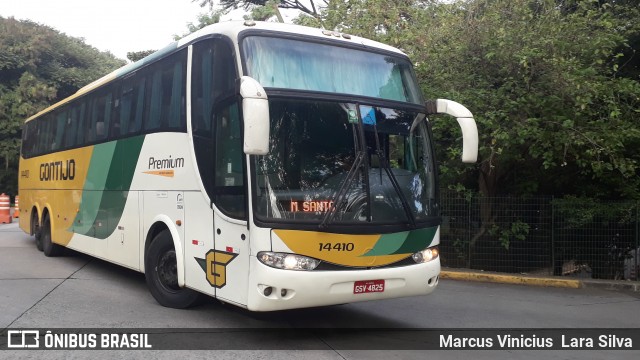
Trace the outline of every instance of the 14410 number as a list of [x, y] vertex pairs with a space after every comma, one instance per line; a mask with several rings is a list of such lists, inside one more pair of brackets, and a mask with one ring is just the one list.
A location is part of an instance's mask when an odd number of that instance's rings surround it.
[[354, 249], [354, 243], [319, 243], [319, 250], [320, 252], [325, 251], [353, 251]]

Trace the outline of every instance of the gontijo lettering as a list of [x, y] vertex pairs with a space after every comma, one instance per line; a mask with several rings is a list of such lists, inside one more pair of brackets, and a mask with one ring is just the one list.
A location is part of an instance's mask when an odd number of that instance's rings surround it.
[[40, 164], [40, 181], [72, 180], [75, 178], [76, 170], [75, 162], [74, 158], [69, 160], [50, 162]]

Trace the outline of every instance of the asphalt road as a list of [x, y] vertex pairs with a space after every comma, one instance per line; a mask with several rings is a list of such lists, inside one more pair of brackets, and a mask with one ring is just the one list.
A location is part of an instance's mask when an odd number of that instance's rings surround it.
[[527, 351], [509, 350], [491, 351], [339, 350], [332, 340], [318, 339], [308, 347], [314, 350], [294, 350], [262, 351], [255, 337], [243, 337], [243, 329], [310, 328], [332, 329], [341, 328], [428, 328], [432, 329], [521, 328], [640, 328], [640, 293], [589, 289], [547, 288], [457, 281], [443, 279], [434, 293], [428, 296], [271, 313], [253, 313], [212, 300], [200, 306], [187, 310], [168, 309], [158, 305], [147, 290], [143, 275], [81, 254], [75, 254], [58, 258], [47, 258], [35, 248], [34, 239], [25, 234], [14, 224], [0, 225], [0, 325], [5, 328], [215, 328], [236, 341], [235, 349], [249, 348], [253, 350], [178, 351], [0, 351], [0, 358], [153, 358], [314, 359], [422, 359], [426, 358], [461, 359], [531, 358], [568, 359], [639, 359], [640, 351]]

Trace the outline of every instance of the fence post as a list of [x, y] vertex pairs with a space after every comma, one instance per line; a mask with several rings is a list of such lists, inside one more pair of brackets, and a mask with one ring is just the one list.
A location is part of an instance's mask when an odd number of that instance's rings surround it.
[[638, 267], [638, 255], [640, 255], [638, 250], [638, 246], [640, 246], [638, 242], [638, 211], [640, 210], [638, 207], [638, 203], [636, 200], [636, 230], [633, 235], [634, 239], [633, 253], [634, 271], [630, 271], [629, 273], [631, 274], [635, 273], [636, 275], [636, 281], [640, 281], [640, 267]]
[[551, 275], [556, 275], [555, 270], [556, 265], [555, 260], [555, 209], [554, 198], [552, 195], [551, 200]]
[[471, 261], [472, 261], [471, 256], [472, 250], [471, 239], [472, 241], [471, 234], [472, 210], [472, 206], [474, 198], [474, 195], [472, 194], [467, 204], [468, 208], [468, 218], [467, 227], [468, 249], [468, 268], [470, 269], [472, 268]]

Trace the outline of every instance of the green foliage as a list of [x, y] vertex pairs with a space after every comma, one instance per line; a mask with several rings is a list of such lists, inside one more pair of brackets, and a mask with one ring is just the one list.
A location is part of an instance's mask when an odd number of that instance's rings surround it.
[[77, 89], [123, 65], [124, 61], [116, 59], [111, 53], [102, 53], [85, 43], [80, 39], [69, 37], [46, 26], [27, 21], [19, 21], [12, 18], [6, 19], [0, 16], [0, 169], [5, 169], [0, 176], [0, 190], [16, 192], [17, 186], [17, 171], [21, 133], [20, 128], [25, 119], [52, 104], [74, 93]]
[[265, 21], [275, 16], [279, 19], [279, 22], [283, 22], [282, 17], [278, 9], [278, 6], [280, 2], [279, 0], [270, 0], [265, 2], [263, 6], [256, 6], [252, 8], [249, 15], [244, 16], [245, 19], [250, 19], [260, 21]]
[[[633, 150], [639, 145], [640, 85], [633, 57], [640, 42], [640, 11], [633, 1], [477, 0], [439, 1], [383, 0], [360, 0], [356, 1], [331, 1], [321, 16], [321, 22], [327, 27], [375, 39], [403, 49], [416, 63], [416, 72], [427, 98], [449, 98], [464, 104], [474, 113], [480, 133], [480, 162], [474, 169], [460, 163], [460, 132], [456, 123], [445, 117], [432, 118], [443, 184], [462, 184], [490, 196], [502, 194], [588, 194], [601, 197], [640, 198], [639, 155]], [[300, 17], [298, 23], [317, 25], [320, 21]]]
[[[553, 2], [518, 0], [514, 1], [478, 1], [456, 4], [460, 7], [444, 15], [456, 19], [442, 28], [453, 27], [453, 31], [440, 32], [433, 41], [442, 46], [432, 49], [418, 71], [428, 86], [423, 90], [433, 98], [444, 89], [445, 96], [456, 99], [470, 107], [476, 114], [480, 129], [482, 162], [479, 171], [478, 189], [490, 195], [506, 190], [513, 193], [534, 192], [558, 193], [581, 192], [575, 181], [582, 180], [591, 190], [593, 182], [600, 182], [601, 196], [638, 196], [637, 156], [626, 151], [640, 139], [636, 123], [640, 87], [636, 80], [616, 77], [614, 64], [620, 57], [618, 49], [626, 46], [626, 35], [608, 12], [590, 2], [579, 2], [573, 13], [565, 14]], [[437, 134], [451, 134], [450, 124], [436, 123]], [[561, 180], [558, 184], [549, 183], [549, 177]], [[527, 180], [527, 188], [522, 188], [523, 180]], [[452, 143], [445, 135], [441, 140]], [[449, 152], [449, 159], [458, 154]]]
[[219, 4], [224, 12], [231, 9], [243, 8], [247, 10], [257, 7], [264, 7], [262, 6], [270, 7], [277, 3], [278, 8], [289, 9], [295, 9], [314, 17], [318, 17], [320, 12], [317, 4], [321, 3], [324, 4], [328, 2], [324, 0], [310, 0], [302, 2], [298, 0], [218, 0], [192, 0], [195, 2], [199, 2], [202, 7], [207, 6], [211, 9]]
[[555, 211], [554, 218], [554, 245], [556, 253], [556, 258], [560, 261], [572, 260], [579, 264], [588, 265], [591, 270], [593, 278], [619, 279], [623, 276], [624, 262], [638, 246], [636, 234], [639, 219], [638, 215], [640, 202], [633, 201], [603, 202], [587, 197], [568, 196], [561, 199], [555, 199], [552, 204]]
[[220, 22], [221, 16], [225, 14], [225, 10], [215, 10], [211, 9], [208, 13], [200, 13], [197, 19], [197, 23], [187, 23], [187, 32], [182, 35], [174, 35], [174, 40], [178, 40], [209, 25], [214, 24]]
[[588, 197], [567, 196], [560, 199], [555, 199], [552, 203], [557, 212], [556, 216], [563, 219], [564, 225], [567, 229], [576, 229], [584, 227], [597, 222], [604, 223], [615, 223], [619, 225], [627, 225], [637, 221], [636, 214], [638, 203], [626, 201], [616, 202], [604, 202]]
[[530, 227], [527, 223], [518, 220], [513, 222], [507, 227], [501, 227], [496, 224], [492, 224], [487, 233], [492, 236], [498, 240], [501, 245], [505, 250], [509, 250], [510, 244], [514, 241], [525, 241], [528, 233], [529, 233]]
[[130, 61], [135, 62], [142, 59], [143, 58], [150, 55], [156, 51], [157, 50], [149, 50], [131, 52], [127, 52], [127, 57]]
[[[300, 16], [295, 22], [305, 25], [320, 26], [374, 39], [403, 49], [415, 63], [417, 77], [427, 98], [447, 98], [462, 103], [475, 114], [480, 137], [480, 162], [474, 167], [461, 163], [461, 134], [457, 123], [450, 118], [437, 116], [430, 119], [434, 133], [442, 187], [461, 193], [480, 191], [484, 196], [545, 194], [558, 196], [573, 195], [605, 199], [640, 199], [640, 155], [636, 150], [640, 144], [640, 61], [636, 53], [640, 47], [640, 9], [634, 0], [448, 0], [357, 0], [352, 1], [330, 1], [319, 17]], [[527, 224], [522, 222], [499, 223], [495, 220], [501, 209], [486, 205], [478, 207], [479, 226], [467, 244], [472, 248], [488, 236], [499, 241], [505, 249], [531, 235]], [[466, 249], [467, 243], [458, 243]]]

